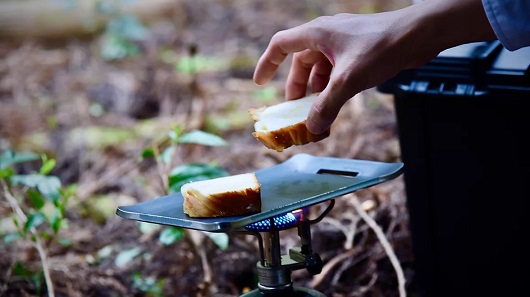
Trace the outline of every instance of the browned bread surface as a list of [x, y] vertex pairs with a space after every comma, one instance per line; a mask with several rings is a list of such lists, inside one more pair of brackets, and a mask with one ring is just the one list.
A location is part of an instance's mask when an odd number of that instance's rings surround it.
[[259, 212], [261, 211], [261, 187], [254, 172], [201, 181], [187, 183], [181, 187], [181, 193], [184, 198], [184, 213], [191, 217], [201, 218], [235, 216]]
[[253, 136], [268, 148], [280, 152], [289, 147], [295, 145], [302, 145], [323, 140], [331, 134], [329, 129], [321, 134], [314, 134], [308, 131], [306, 127], [306, 122], [311, 106], [318, 95], [314, 94], [300, 99], [286, 101], [278, 104], [259, 108], [250, 108], [249, 112], [255, 122]]

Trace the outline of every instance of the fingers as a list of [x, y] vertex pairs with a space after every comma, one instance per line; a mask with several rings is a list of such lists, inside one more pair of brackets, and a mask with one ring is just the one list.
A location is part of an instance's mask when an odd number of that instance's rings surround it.
[[324, 59], [314, 65], [310, 80], [311, 82], [311, 92], [314, 93], [323, 91], [328, 84], [330, 79], [330, 75], [333, 68], [332, 63], [328, 59]]
[[314, 134], [320, 134], [324, 132], [331, 127], [337, 116], [341, 108], [344, 104], [349, 98], [344, 101], [338, 99], [332, 94], [328, 94], [324, 92], [320, 93], [316, 101], [315, 101], [306, 121], [306, 126], [309, 131]]
[[259, 86], [265, 84], [271, 80], [277, 70], [279, 66], [285, 59], [289, 53], [282, 50], [280, 46], [275, 44], [271, 43], [264, 53], [260, 58], [255, 69], [253, 79]]
[[[300, 98], [306, 95], [308, 83], [310, 76], [314, 77], [321, 88], [319, 91], [323, 89], [327, 83], [327, 80], [331, 71], [331, 67], [326, 67], [330, 64], [325, 56], [320, 52], [309, 50], [304, 50], [293, 55], [293, 59], [287, 80], [286, 87], [286, 99], [288, 100]], [[322, 87], [322, 81], [325, 82]], [[311, 89], [314, 89], [313, 85]]]
[[255, 69], [253, 78], [256, 83], [260, 85], [265, 84], [271, 80], [280, 65], [290, 53], [294, 53], [308, 49], [312, 49], [311, 40], [304, 25], [296, 27], [276, 33], [272, 38], [267, 48], [260, 58]]
[[311, 110], [306, 124], [309, 131], [315, 134], [320, 134], [324, 132], [330, 127], [344, 103], [355, 94], [352, 88], [348, 88], [346, 84], [348, 70], [343, 66], [338, 69], [333, 59], [340, 59], [340, 55], [334, 55], [328, 50], [329, 44], [322, 45], [322, 38], [326, 39], [327, 35], [317, 34], [308, 23], [297, 27], [276, 33], [272, 38], [267, 48], [257, 63], [253, 79], [259, 85], [265, 84], [272, 79], [279, 66], [289, 54], [294, 53], [291, 67], [286, 84], [286, 99], [290, 100], [300, 98], [306, 95], [308, 83], [311, 82], [311, 92], [321, 92]]
[[331, 126], [337, 115], [340, 108], [336, 109], [329, 105], [334, 102], [324, 91], [318, 95], [317, 99], [314, 103], [311, 109], [306, 122], [306, 126], [309, 131], [314, 134], [321, 134], [327, 130]]
[[[287, 81], [286, 92], [286, 99], [290, 100], [300, 98], [306, 95], [307, 85], [311, 77], [311, 92], [318, 92], [323, 91], [313, 106], [307, 121], [306, 125], [310, 132], [317, 134], [321, 134], [329, 128], [335, 119], [342, 105], [349, 99], [348, 94], [341, 94], [339, 90], [343, 89], [344, 83], [336, 77], [334, 81], [330, 81], [330, 76], [333, 69], [333, 65], [324, 54], [318, 51], [305, 50], [294, 55], [293, 60]], [[326, 88], [330, 83], [331, 87]]]
[[320, 93], [311, 110], [310, 111], [306, 125], [309, 131], [314, 134], [320, 134], [328, 130], [336, 118], [340, 110], [345, 103], [358, 92], [353, 87], [349, 87], [351, 79], [347, 74], [348, 72], [343, 69], [339, 69], [335, 68], [325, 89]]

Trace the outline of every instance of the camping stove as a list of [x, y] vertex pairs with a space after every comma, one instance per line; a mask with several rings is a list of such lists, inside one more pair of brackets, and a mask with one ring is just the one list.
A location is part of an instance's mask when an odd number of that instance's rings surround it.
[[[242, 216], [211, 218], [191, 218], [183, 212], [184, 198], [180, 193], [176, 193], [128, 206], [119, 206], [116, 214], [127, 219], [210, 232], [239, 233], [254, 235], [259, 240], [260, 259], [257, 264], [258, 276], [258, 288], [240, 296], [244, 297], [326, 297], [321, 292], [293, 285], [291, 274], [294, 270], [305, 269], [312, 275], [320, 274], [323, 265], [321, 257], [312, 250], [310, 226], [324, 218], [334, 206], [334, 198], [396, 178], [402, 173], [403, 164], [398, 162], [394, 163], [312, 156], [307, 154], [298, 154], [280, 164], [256, 171], [255, 173], [261, 186], [261, 197], [262, 203], [261, 212]], [[280, 231], [297, 227], [301, 245], [290, 249], [288, 255], [281, 255], [280, 244]], [[308, 218], [307, 210], [310, 206], [328, 201], [328, 207], [314, 220]]]
[[[264, 296], [277, 297], [284, 296], [303, 297], [307, 296], [322, 297], [326, 297], [322, 293], [305, 288], [292, 286], [291, 274], [293, 270], [306, 269], [311, 275], [315, 275], [321, 272], [323, 264], [319, 255], [312, 251], [310, 226], [315, 223], [319, 222], [333, 208], [335, 201], [332, 199], [326, 209], [317, 219], [311, 220], [308, 217], [308, 208], [304, 208], [256, 223], [251, 224], [245, 227], [246, 231], [241, 232], [255, 235], [259, 238], [260, 260], [257, 265], [258, 277], [258, 289], [242, 295], [242, 297]], [[298, 234], [302, 246], [289, 249], [289, 255], [281, 255], [280, 246], [280, 230], [298, 227]]]

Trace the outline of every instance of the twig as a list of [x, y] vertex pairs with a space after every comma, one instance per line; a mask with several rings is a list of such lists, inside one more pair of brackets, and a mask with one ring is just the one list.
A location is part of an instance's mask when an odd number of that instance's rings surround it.
[[322, 270], [322, 272], [314, 277], [310, 285], [313, 288], [317, 287], [325, 278], [330, 271], [338, 264], [339, 264], [346, 259], [350, 257], [354, 254], [356, 250], [354, 249], [350, 249], [339, 255], [335, 257], [325, 264]]
[[351, 200], [352, 204], [356, 211], [359, 215], [375, 233], [384, 249], [388, 257], [396, 272], [398, 282], [399, 296], [404, 297], [406, 296], [405, 285], [405, 279], [403, 271], [401, 266], [395, 254], [393, 249], [388, 241], [385, 236], [382, 230], [377, 224], [366, 212], [362, 207], [355, 195]]
[[[40, 257], [48, 293], [48, 297], [55, 297], [52, 279], [51, 280], [49, 265], [46, 251], [43, 244], [41, 239], [35, 227], [31, 227], [30, 230], [35, 239], [34, 245], [37, 250]], [[2, 178], [1, 181], [5, 196], [14, 212], [19, 218], [23, 225], [27, 222], [27, 217], [23, 211], [15, 197], [10, 193], [8, 186]]]
[[199, 231], [186, 229], [185, 231], [192, 244], [199, 255], [201, 260], [201, 264], [204, 272], [204, 277], [203, 284], [207, 287], [201, 288], [205, 291], [209, 290], [212, 283], [212, 274], [209, 262], [206, 253], [206, 249], [203, 243], [204, 241], [205, 235]]
[[167, 194], [169, 186], [168, 175], [168, 171], [164, 164], [159, 160], [160, 158], [160, 151], [158, 146], [153, 144], [152, 148], [156, 159], [156, 164], [158, 172], [163, 189], [165, 193], [163, 194]]
[[[203, 283], [206, 287], [200, 288], [204, 291], [212, 291], [212, 274], [209, 262], [206, 251], [205, 245], [203, 244], [205, 236], [204, 234], [195, 230], [186, 229], [184, 230], [186, 237], [194, 248], [201, 260], [201, 264], [204, 272], [204, 279]], [[171, 156], [169, 164], [164, 163], [160, 159], [160, 151], [158, 145], [153, 145], [154, 154], [155, 154], [158, 172], [163, 185], [166, 192], [170, 191], [169, 190], [169, 177], [170, 169], [172, 165], [172, 161], [176, 155], [176, 147]], [[207, 294], [208, 296], [211, 294]]]
[[347, 218], [350, 222], [350, 223], [346, 225], [338, 220], [333, 218], [325, 217], [323, 221], [337, 228], [338, 229], [345, 235], [346, 239], [344, 244], [344, 248], [345, 250], [349, 250], [354, 247], [353, 246], [353, 240], [357, 231], [357, 224], [359, 220], [358, 218], [352, 215], [347, 216]]
[[373, 272], [375, 273], [371, 273], [369, 282], [365, 285], [360, 286], [360, 287], [357, 291], [352, 294], [349, 295], [352, 296], [364, 296], [365, 293], [373, 287], [378, 279], [378, 275], [377, 272]]
[[[370, 280], [368, 283], [364, 284], [359, 283], [357, 289], [349, 294], [348, 296], [362, 296], [373, 287], [378, 278], [378, 275], [376, 269], [376, 265], [372, 260], [367, 266], [361, 273], [357, 278], [362, 279], [366, 276], [368, 276]], [[343, 274], [343, 273], [353, 266], [354, 266], [368, 258], [369, 260], [371, 252], [369, 251], [354, 257], [350, 257], [341, 262], [339, 267], [333, 277], [331, 281], [331, 287], [337, 287], [341, 285], [339, 283]]]

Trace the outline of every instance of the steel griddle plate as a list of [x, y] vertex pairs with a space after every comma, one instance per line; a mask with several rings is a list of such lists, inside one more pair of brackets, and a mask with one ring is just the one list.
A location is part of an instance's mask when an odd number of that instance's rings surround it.
[[183, 213], [183, 196], [179, 193], [172, 194], [129, 206], [119, 206], [116, 212], [118, 216], [128, 219], [152, 223], [213, 232], [225, 232], [241, 230], [247, 225], [278, 215], [322, 202], [393, 179], [402, 173], [403, 163], [389, 163], [361, 160], [326, 157], [319, 157], [306, 154], [298, 154], [280, 164], [255, 171], [257, 177], [261, 185], [262, 205], [262, 212], [241, 216], [214, 218], [192, 218]]

